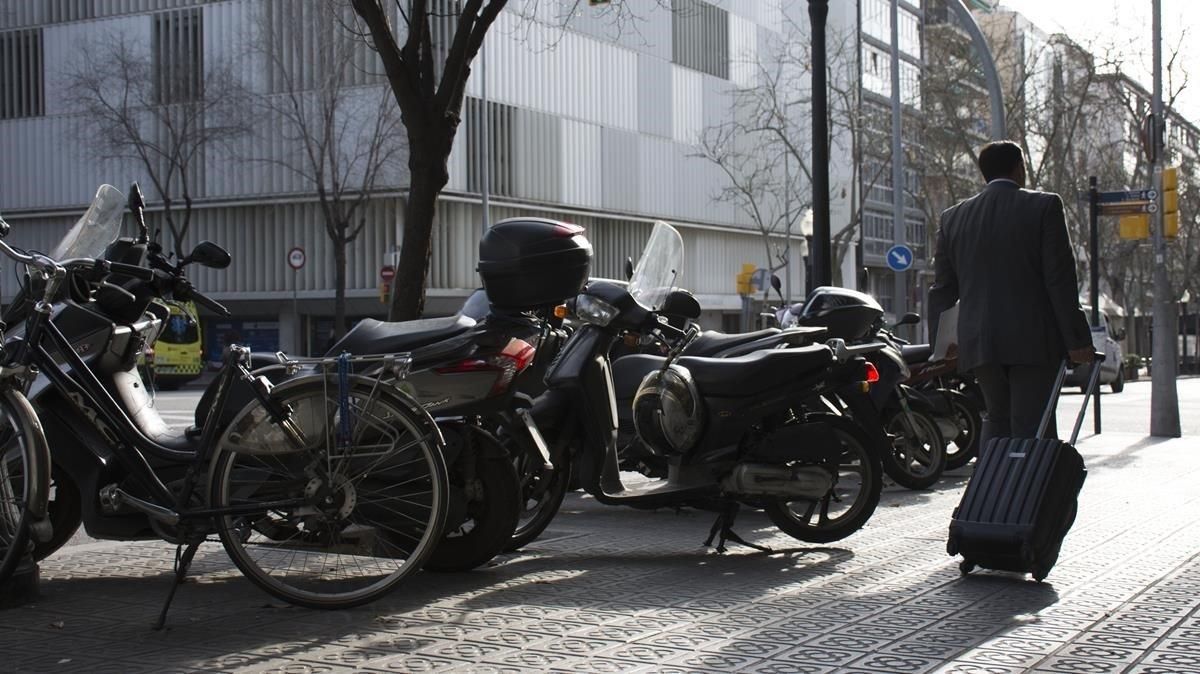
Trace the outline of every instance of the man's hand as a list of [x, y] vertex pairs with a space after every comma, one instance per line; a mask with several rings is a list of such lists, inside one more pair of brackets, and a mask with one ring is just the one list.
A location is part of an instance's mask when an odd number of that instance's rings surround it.
[[1095, 357], [1095, 352], [1093, 347], [1089, 346], [1070, 350], [1069, 355], [1070, 361], [1074, 364], [1079, 365], [1093, 362]]

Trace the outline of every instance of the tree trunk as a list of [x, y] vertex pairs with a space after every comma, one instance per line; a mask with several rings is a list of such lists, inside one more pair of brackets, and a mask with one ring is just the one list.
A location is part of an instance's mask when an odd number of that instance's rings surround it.
[[410, 163], [411, 175], [409, 197], [405, 207], [404, 231], [399, 260], [393, 281], [388, 321], [414, 320], [423, 315], [427, 275], [431, 256], [432, 230], [436, 213], [436, 206], [439, 193], [448, 181], [448, 174], [445, 167], [446, 156], [442, 156], [439, 163], [414, 166]]
[[335, 255], [335, 301], [334, 338], [339, 339], [346, 334], [346, 289], [347, 281], [346, 277], [347, 261], [347, 243], [343, 235], [334, 241]]

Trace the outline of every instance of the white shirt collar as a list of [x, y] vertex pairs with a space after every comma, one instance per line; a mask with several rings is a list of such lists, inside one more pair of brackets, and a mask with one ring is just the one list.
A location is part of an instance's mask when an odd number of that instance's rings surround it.
[[1015, 186], [1019, 187], [1019, 185], [1016, 181], [1006, 178], [997, 178], [992, 180], [987, 183], [989, 185], [1000, 182], [1004, 182], [1009, 183]]

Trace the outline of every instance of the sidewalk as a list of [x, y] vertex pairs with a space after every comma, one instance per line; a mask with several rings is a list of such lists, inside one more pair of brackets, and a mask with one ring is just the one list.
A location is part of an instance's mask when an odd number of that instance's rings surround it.
[[738, 521], [739, 533], [780, 550], [770, 555], [737, 548], [719, 556], [700, 546], [712, 520], [708, 513], [614, 509], [573, 493], [543, 540], [482, 570], [460, 575], [424, 574], [382, 602], [347, 612], [319, 612], [283, 606], [238, 577], [216, 543], [205, 547], [197, 564], [198, 581], [181, 588], [163, 634], [149, 629], [168, 587], [173, 548], [162, 543], [97, 543], [69, 548], [43, 564], [43, 599], [33, 606], [0, 612], [0, 671], [248, 671], [677, 672], [1120, 672], [1200, 673], [1200, 489], [1200, 454], [1191, 438], [1158, 442], [1127, 434], [1107, 434], [1080, 442], [1090, 469], [1078, 519], [1046, 584], [986, 572], [960, 578], [956, 561], [945, 554], [945, 530], [966, 475], [948, 476], [937, 491], [917, 493], [889, 488], [868, 528], [828, 547], [800, 545], [779, 533], [761, 516], [749, 512]]

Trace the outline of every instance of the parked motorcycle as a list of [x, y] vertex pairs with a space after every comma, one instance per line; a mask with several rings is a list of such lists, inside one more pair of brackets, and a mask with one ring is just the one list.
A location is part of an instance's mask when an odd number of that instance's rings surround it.
[[[875, 345], [848, 347], [843, 342], [792, 349], [770, 350], [728, 360], [681, 355], [698, 331], [676, 329], [660, 311], [674, 290], [683, 259], [680, 234], [664, 223], [657, 223], [628, 285], [591, 280], [567, 306], [579, 324], [546, 374], [547, 391], [534, 402], [534, 418], [550, 443], [552, 460], [557, 470], [562, 456], [571, 456], [583, 488], [601, 503], [646, 508], [691, 506], [719, 511], [707, 543], [718, 537], [717, 550], [724, 551], [726, 541], [745, 543], [731, 528], [740, 505], [764, 509], [779, 528], [799, 540], [819, 542], [842, 539], [860, 528], [875, 510], [882, 482], [879, 461], [863, 431], [848, 419], [832, 414], [792, 413], [796, 397], [848, 385], [866, 386], [874, 372], [860, 356], [880, 348]], [[635, 485], [624, 484], [618, 470], [616, 394], [612, 385], [610, 351], [617, 338], [651, 335], [669, 347], [666, 357], [639, 355], [630, 358], [654, 359], [658, 366], [642, 383], [632, 404], [637, 436], [668, 459], [668, 477]]]
[[[861, 292], [835, 287], [817, 287], [811, 292], [805, 302], [793, 305], [786, 310], [782, 321], [785, 325], [816, 326], [828, 329], [830, 337], [841, 338], [852, 344], [881, 343], [883, 348], [868, 357], [879, 371], [880, 383], [872, 388], [870, 395], [883, 428], [893, 439], [891, 450], [883, 456], [883, 468], [895, 482], [910, 489], [927, 489], [938, 481], [946, 465], [946, 443], [930, 403], [904, 382], [911, 374], [902, 352], [902, 345], [884, 325], [883, 309], [875, 299]], [[920, 318], [913, 314], [900, 323], [905, 324]]]

